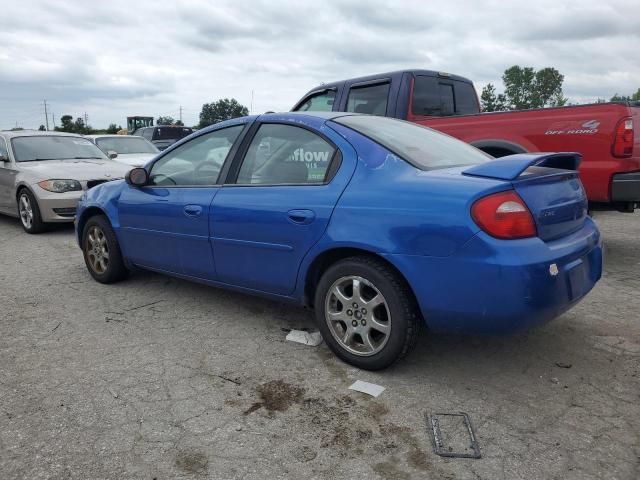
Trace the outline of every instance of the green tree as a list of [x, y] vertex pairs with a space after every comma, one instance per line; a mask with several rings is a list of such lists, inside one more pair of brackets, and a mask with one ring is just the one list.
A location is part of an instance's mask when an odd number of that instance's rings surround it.
[[80, 117], [78, 117], [74, 123], [73, 126], [73, 131], [74, 133], [83, 134], [89, 134], [93, 131], [90, 125], [84, 123], [84, 119]]
[[567, 104], [567, 98], [563, 96], [562, 86], [565, 77], [555, 68], [547, 67], [537, 71], [531, 67], [522, 67], [515, 65], [505, 70], [502, 77], [507, 108], [513, 110], [554, 106], [561, 106]]
[[617, 93], [611, 98], [611, 101], [640, 101], [640, 88], [633, 94], [628, 96], [622, 95], [622, 96]]
[[496, 94], [495, 86], [489, 82], [483, 89], [481, 95], [481, 105], [482, 111], [486, 112], [501, 111], [507, 110], [505, 94]]
[[38, 129], [40, 131], [46, 131], [46, 129], [44, 125], [40, 125]]
[[60, 127], [56, 127], [56, 130], [66, 132], [72, 133], [76, 130], [74, 130], [75, 126], [74, 127], [73, 117], [70, 115], [63, 115], [60, 120], [61, 121], [61, 125]]
[[201, 128], [223, 121], [239, 117], [248, 115], [248, 109], [233, 98], [231, 99], [225, 98], [214, 102], [203, 105], [200, 115], [200, 122], [198, 127]]
[[106, 133], [109, 134], [117, 134], [117, 132], [122, 128], [114, 123], [111, 123], [106, 130]]
[[159, 125], [174, 125], [175, 122], [172, 116], [159, 116], [157, 119], [156, 124]]
[[174, 125], [179, 126], [184, 126], [184, 123], [180, 120], [176, 120], [174, 123]]

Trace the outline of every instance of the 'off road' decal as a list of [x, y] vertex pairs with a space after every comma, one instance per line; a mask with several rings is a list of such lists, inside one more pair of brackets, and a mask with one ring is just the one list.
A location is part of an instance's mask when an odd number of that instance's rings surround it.
[[600, 122], [595, 119], [580, 123], [580, 121], [564, 122], [559, 122], [551, 125], [544, 134], [546, 135], [561, 135], [565, 134], [568, 135], [584, 134], [588, 135], [597, 133]]

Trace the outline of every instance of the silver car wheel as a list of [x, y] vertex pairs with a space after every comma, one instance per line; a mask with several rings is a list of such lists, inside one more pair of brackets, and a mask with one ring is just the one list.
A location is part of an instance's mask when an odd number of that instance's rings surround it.
[[85, 244], [85, 250], [90, 266], [95, 273], [104, 274], [109, 266], [109, 251], [106, 237], [102, 229], [96, 225], [92, 225], [87, 234]]
[[381, 351], [387, 343], [391, 330], [391, 317], [389, 308], [386, 300], [382, 294], [371, 282], [360, 276], [347, 276], [339, 279], [330, 287], [325, 299], [325, 319], [332, 335], [342, 348], [355, 355], [362, 356], [371, 356]]
[[19, 200], [19, 213], [22, 223], [26, 229], [31, 229], [33, 222], [34, 217], [33, 210], [29, 196], [25, 193], [21, 193]]

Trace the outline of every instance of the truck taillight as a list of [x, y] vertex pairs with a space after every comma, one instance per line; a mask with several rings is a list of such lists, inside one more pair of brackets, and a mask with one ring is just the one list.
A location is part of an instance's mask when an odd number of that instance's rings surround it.
[[510, 190], [489, 195], [478, 200], [474, 203], [471, 209], [472, 218], [481, 229], [492, 236], [501, 239], [514, 239], [532, 237], [538, 235], [535, 223], [530, 211], [524, 202], [515, 191]]
[[614, 139], [612, 147], [612, 155], [619, 158], [631, 157], [633, 153], [634, 134], [633, 127], [633, 122], [632, 118], [628, 117], [620, 120], [616, 126]]

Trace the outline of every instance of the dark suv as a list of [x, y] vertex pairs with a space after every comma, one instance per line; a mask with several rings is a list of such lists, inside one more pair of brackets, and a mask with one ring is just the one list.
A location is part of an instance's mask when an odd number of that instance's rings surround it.
[[193, 133], [193, 129], [189, 127], [177, 126], [155, 126], [151, 127], [147, 127], [139, 128], [132, 133], [136, 136], [141, 136], [153, 143], [159, 150], [163, 150], [179, 140]]

